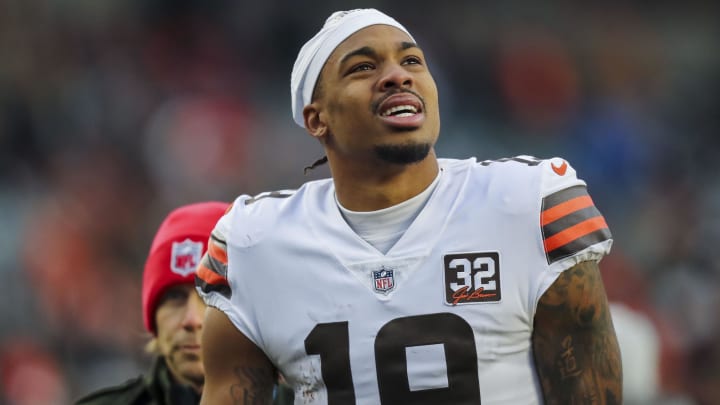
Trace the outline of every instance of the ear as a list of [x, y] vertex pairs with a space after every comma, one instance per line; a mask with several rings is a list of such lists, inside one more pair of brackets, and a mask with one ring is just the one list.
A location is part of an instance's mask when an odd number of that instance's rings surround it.
[[304, 121], [305, 127], [312, 137], [319, 138], [317, 139], [324, 137], [327, 133], [328, 129], [326, 124], [321, 114], [319, 107], [316, 103], [312, 103], [304, 107], [303, 111]]

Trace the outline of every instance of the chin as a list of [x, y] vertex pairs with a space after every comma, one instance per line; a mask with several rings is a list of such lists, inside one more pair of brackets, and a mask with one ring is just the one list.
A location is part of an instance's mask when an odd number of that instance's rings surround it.
[[432, 143], [414, 142], [409, 143], [376, 145], [375, 152], [379, 159], [386, 162], [396, 164], [412, 164], [417, 163], [427, 158], [432, 148]]

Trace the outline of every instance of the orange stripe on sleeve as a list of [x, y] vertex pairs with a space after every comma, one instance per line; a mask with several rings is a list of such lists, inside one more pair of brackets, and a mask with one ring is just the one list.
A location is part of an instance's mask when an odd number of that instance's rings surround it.
[[217, 260], [226, 265], [228, 264], [227, 252], [219, 245], [211, 240], [208, 245], [208, 254]]
[[594, 204], [590, 196], [585, 195], [573, 198], [567, 201], [547, 209], [542, 212], [541, 217], [541, 225], [544, 226], [571, 213], [594, 205]]
[[198, 277], [207, 283], [215, 285], [221, 284], [228, 285], [227, 279], [219, 275], [202, 264], [200, 264], [197, 269], [196, 273]]
[[545, 252], [550, 252], [592, 232], [608, 227], [608, 226], [603, 216], [596, 216], [568, 228], [544, 240]]

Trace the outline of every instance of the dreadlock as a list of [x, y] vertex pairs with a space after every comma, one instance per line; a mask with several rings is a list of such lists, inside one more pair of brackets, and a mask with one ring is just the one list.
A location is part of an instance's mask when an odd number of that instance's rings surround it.
[[323, 157], [319, 159], [314, 162], [309, 166], [304, 167], [304, 175], [308, 175], [308, 171], [312, 170], [321, 165], [327, 163], [328, 159], [327, 160], [327, 156], [323, 156]]

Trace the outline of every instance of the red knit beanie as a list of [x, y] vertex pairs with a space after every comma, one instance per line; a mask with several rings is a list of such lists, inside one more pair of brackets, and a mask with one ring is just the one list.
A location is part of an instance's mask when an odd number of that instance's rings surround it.
[[142, 301], [144, 324], [148, 331], [156, 336], [155, 313], [159, 300], [164, 292], [170, 287], [180, 284], [194, 284], [195, 270], [207, 248], [207, 243], [211, 233], [217, 222], [229, 208], [229, 204], [220, 202], [203, 202], [182, 206], [172, 211], [161, 224], [153, 240], [145, 265], [143, 278]]

